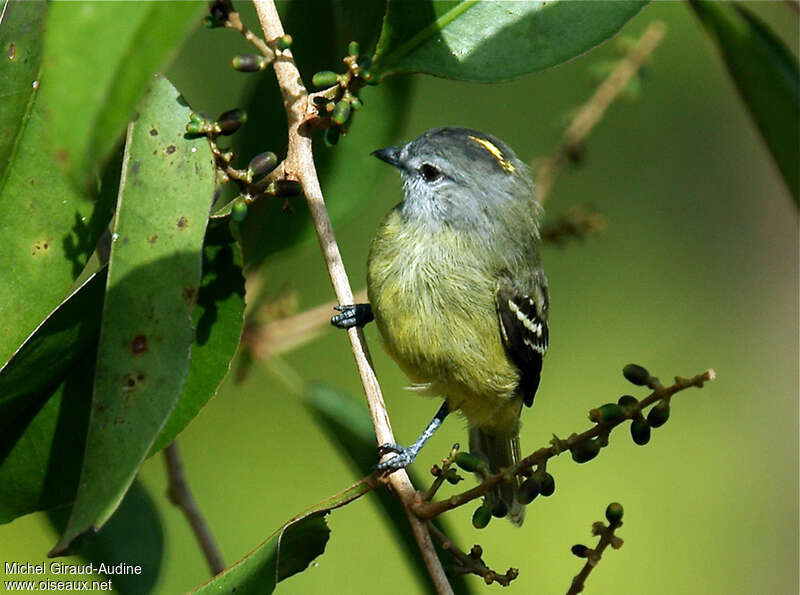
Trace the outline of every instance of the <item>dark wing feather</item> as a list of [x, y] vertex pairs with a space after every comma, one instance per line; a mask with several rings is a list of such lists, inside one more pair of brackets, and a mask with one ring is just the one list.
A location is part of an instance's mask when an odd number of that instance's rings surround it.
[[521, 373], [520, 388], [526, 406], [531, 406], [540, 381], [542, 358], [548, 347], [549, 333], [546, 317], [546, 303], [537, 304], [537, 296], [520, 291], [508, 283], [501, 283], [495, 293], [495, 303], [500, 325], [501, 336], [507, 353]]

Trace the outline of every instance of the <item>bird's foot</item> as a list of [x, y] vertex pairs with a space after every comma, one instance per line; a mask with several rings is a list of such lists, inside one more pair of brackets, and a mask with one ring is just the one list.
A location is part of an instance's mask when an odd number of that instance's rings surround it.
[[390, 453], [395, 453], [395, 456], [387, 459], [375, 465], [374, 470], [378, 472], [393, 472], [406, 467], [414, 461], [419, 453], [420, 447], [416, 445], [405, 447], [391, 443], [380, 445], [378, 449], [379, 458]]
[[353, 327], [361, 328], [374, 319], [370, 304], [365, 303], [363, 304], [343, 305], [334, 306], [334, 309], [340, 312], [340, 314], [334, 315], [331, 319], [331, 324], [341, 329], [347, 329]]

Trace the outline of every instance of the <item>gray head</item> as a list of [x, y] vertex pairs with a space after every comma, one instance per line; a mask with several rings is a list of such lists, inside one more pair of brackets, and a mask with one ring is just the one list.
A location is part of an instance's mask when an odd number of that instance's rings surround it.
[[496, 222], [498, 218], [516, 216], [521, 211], [529, 217], [537, 213], [538, 206], [533, 196], [533, 186], [527, 167], [505, 143], [490, 135], [476, 130], [453, 127], [431, 129], [414, 140], [402, 145], [374, 151], [373, 155], [398, 168], [403, 178], [405, 197], [400, 209], [404, 217], [417, 219], [433, 226], [474, 227]]

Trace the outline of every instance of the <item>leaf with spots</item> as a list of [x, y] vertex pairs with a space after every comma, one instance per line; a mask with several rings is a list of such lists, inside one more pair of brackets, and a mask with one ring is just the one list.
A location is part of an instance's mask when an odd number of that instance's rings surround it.
[[65, 532], [52, 554], [65, 554], [75, 537], [101, 527], [116, 509], [177, 402], [186, 381], [193, 335], [191, 315], [195, 300], [187, 298], [187, 288], [196, 293], [201, 281], [201, 252], [215, 181], [215, 169], [206, 139], [186, 140], [184, 134], [190, 111], [176, 89], [160, 75], [154, 78], [135, 120], [129, 125], [116, 215], [112, 227], [112, 240], [86, 449], [75, 501]]
[[0, 47], [5, 53], [0, 60], [0, 94], [3, 98], [0, 110], [0, 204], [5, 215], [0, 220], [0, 268], [2, 275], [0, 286], [0, 367], [6, 364], [26, 339], [64, 299], [76, 277], [86, 263], [110, 217], [109, 205], [105, 193], [98, 200], [89, 200], [77, 193], [56, 165], [51, 155], [46, 119], [41, 108], [40, 88], [46, 83], [40, 77], [40, 40], [47, 4], [38, 2], [6, 2], [0, 24]]

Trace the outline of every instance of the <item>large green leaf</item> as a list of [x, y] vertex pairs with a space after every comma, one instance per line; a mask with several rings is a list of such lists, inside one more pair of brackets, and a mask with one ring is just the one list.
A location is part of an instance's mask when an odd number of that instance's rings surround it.
[[[339, 453], [344, 456], [355, 472], [360, 475], [369, 473], [378, 460], [374, 432], [368, 411], [363, 405], [330, 386], [318, 383], [311, 386], [306, 401], [318, 424], [336, 446]], [[383, 517], [392, 528], [398, 540], [404, 544], [405, 550], [414, 554], [407, 557], [420, 580], [420, 587], [434, 593], [426, 567], [400, 501], [386, 490], [376, 490], [375, 495], [383, 511]], [[472, 592], [464, 576], [456, 575], [448, 578], [455, 593], [466, 594]], [[445, 520], [440, 516], [434, 521], [437, 527], [446, 534], [453, 534]], [[423, 485], [422, 480], [410, 467], [406, 471], [415, 487]], [[449, 555], [437, 550], [444, 567], [451, 566], [453, 562]]]
[[608, 1], [578, 2], [565, 0], [517, 2], [511, 1], [475, 1], [389, 0], [380, 39], [375, 53], [373, 70], [382, 77], [399, 73], [421, 72], [456, 79], [489, 82], [504, 80], [539, 71], [566, 61], [594, 47], [614, 34], [645, 5], [645, 1]]
[[[33, 91], [27, 99], [25, 112], [19, 119], [12, 148], [2, 164], [4, 168], [0, 177], [0, 206], [6, 215], [0, 221], [0, 267], [3, 271], [3, 281], [0, 285], [0, 366], [4, 365], [42, 320], [60, 303], [79, 271], [83, 268], [110, 216], [108, 203], [102, 199], [92, 202], [83, 199], [58, 169], [52, 158], [41, 106], [40, 89], [48, 83], [36, 73], [37, 85], [32, 85], [36, 52], [34, 31], [41, 25], [43, 3], [26, 3], [40, 8], [8, 3], [0, 29], [6, 53], [10, 43], [15, 43], [14, 60], [0, 59], [0, 78], [12, 91], [11, 108], [19, 108], [17, 93], [23, 87]], [[17, 56], [30, 62], [21, 68], [16, 62]], [[27, 39], [22, 33], [31, 32]]]
[[0, 432], [0, 523], [7, 523], [20, 516], [72, 502], [75, 496], [84, 452], [91, 400], [91, 390], [96, 351], [91, 349], [75, 362], [63, 382], [50, 394], [42, 394], [32, 402], [27, 402], [27, 409], [15, 416], [13, 425]]
[[245, 281], [242, 275], [240, 250], [230, 233], [227, 221], [212, 221], [205, 239], [202, 282], [199, 292], [197, 303], [192, 313], [195, 335], [191, 350], [191, 362], [182, 394], [168, 421], [150, 450], [151, 455], [168, 445], [189, 423], [215, 394], [227, 373], [238, 346], [243, 326]]
[[75, 362], [96, 348], [106, 280], [106, 270], [104, 269], [90, 277], [53, 311], [28, 339], [6, 365], [0, 368], [0, 432], [14, 421], [15, 414], [32, 405], [29, 401], [36, 398], [43, 390], [51, 389], [62, 382]]
[[10, 163], [15, 144], [27, 120], [35, 92], [34, 83], [37, 79], [41, 61], [43, 28], [47, 7], [47, 3], [5, 0], [0, 2], [2, 17], [0, 24], [0, 89], [2, 89], [2, 109], [0, 109], [0, 179], [4, 178], [4, 172]]
[[692, 0], [691, 5], [708, 31], [717, 43], [730, 73], [768, 146], [795, 201], [800, 205], [800, 72], [797, 59], [765, 24], [741, 5], [697, 0]]
[[201, 268], [201, 248], [214, 186], [215, 168], [206, 139], [186, 140], [184, 133], [190, 110], [169, 81], [159, 76], [153, 82], [134, 121], [129, 125], [119, 198], [113, 227], [107, 286], [86, 451], [76, 499], [66, 531], [51, 554], [63, 554], [79, 534], [101, 527], [117, 507], [182, 392], [188, 369], [192, 335], [191, 312], [198, 294]]
[[42, 100], [49, 118], [50, 142], [60, 164], [81, 187], [91, 184], [114, 145], [119, 141], [140, 97], [148, 85], [152, 74], [165, 64], [192, 27], [197, 25], [204, 4], [196, 2], [91, 2], [52, 3], [48, 17], [43, 74], [46, 82], [42, 90]]
[[[164, 532], [156, 504], [142, 483], [135, 481], [115, 513], [99, 533], [86, 540], [76, 553], [95, 566], [96, 572], [111, 580], [115, 592], [121, 595], [139, 595], [153, 592], [153, 588], [159, 579], [164, 553]], [[55, 530], [60, 533], [66, 525], [69, 514], [67, 507], [49, 511], [47, 516]], [[141, 574], [114, 571], [119, 564], [141, 566]], [[103, 572], [106, 567], [110, 572]]]

